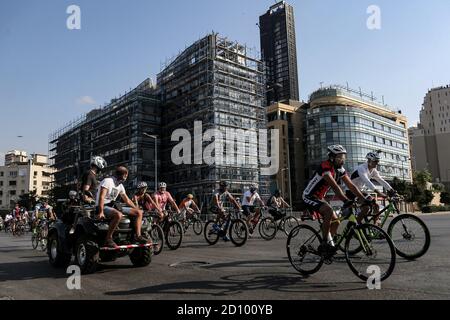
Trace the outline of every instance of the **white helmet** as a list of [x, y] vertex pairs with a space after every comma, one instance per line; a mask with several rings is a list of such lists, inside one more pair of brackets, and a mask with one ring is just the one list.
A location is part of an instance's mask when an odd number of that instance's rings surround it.
[[69, 199], [73, 199], [72, 200], [76, 199], [78, 194], [77, 191], [71, 190], [69, 193]]
[[99, 170], [102, 170], [106, 168], [107, 164], [105, 160], [102, 157], [98, 156], [94, 156], [91, 160], [91, 165], [95, 165]]
[[333, 155], [335, 156], [341, 154], [347, 154], [347, 150], [341, 145], [332, 145], [327, 148], [329, 152], [328, 155]]
[[165, 182], [160, 182], [159, 184], [159, 188], [166, 188], [167, 186]]
[[146, 182], [140, 182], [137, 186], [138, 189], [147, 188], [148, 186]]
[[373, 161], [379, 161], [381, 158], [378, 153], [373, 152], [369, 152], [366, 156], [366, 159]]

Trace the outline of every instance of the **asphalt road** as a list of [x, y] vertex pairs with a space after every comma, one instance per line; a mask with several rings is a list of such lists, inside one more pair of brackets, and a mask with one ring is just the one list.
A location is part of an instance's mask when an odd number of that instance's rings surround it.
[[237, 248], [230, 243], [220, 242], [214, 246], [208, 246], [203, 236], [196, 236], [190, 231], [187, 235], [180, 249], [176, 251], [164, 250], [159, 256], [155, 256], [150, 266], [143, 268], [133, 268], [127, 257], [103, 265], [96, 274], [81, 276], [81, 290], [68, 290], [66, 284], [68, 275], [64, 270], [51, 268], [45, 254], [32, 249], [29, 235], [17, 239], [2, 232], [0, 236], [0, 299], [149, 299], [153, 300], [166, 299], [184, 300], [195, 299], [232, 299], [236, 300], [255, 299], [439, 299], [450, 299], [450, 213], [423, 216], [432, 234], [430, 250], [425, 256], [416, 261], [411, 262], [398, 257], [396, 267], [391, 277], [382, 283], [380, 290], [368, 290], [365, 284], [353, 275], [342, 257], [338, 257], [332, 265], [324, 265], [319, 272], [307, 278], [303, 277], [294, 270], [288, 261], [285, 246], [287, 237], [279, 233], [279, 237], [271, 241], [266, 241], [256, 236], [250, 239], [244, 247]]

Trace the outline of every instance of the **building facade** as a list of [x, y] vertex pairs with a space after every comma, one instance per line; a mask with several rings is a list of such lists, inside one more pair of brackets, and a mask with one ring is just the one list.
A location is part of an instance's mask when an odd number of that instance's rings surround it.
[[420, 114], [420, 122], [417, 127], [413, 127], [409, 129], [410, 137], [412, 160], [413, 166], [415, 170], [429, 170], [433, 178], [433, 182], [439, 182], [445, 184], [450, 187], [450, 112], [450, 86], [448, 85], [429, 90], [425, 97]]
[[274, 102], [293, 100], [299, 101], [299, 87], [296, 42], [295, 23], [293, 7], [284, 1], [282, 1], [270, 7], [268, 11], [263, 15], [259, 19], [261, 50], [262, 59], [265, 63], [267, 84], [268, 88], [267, 93], [267, 104], [270, 105]]
[[151, 189], [155, 187], [155, 160], [158, 169], [160, 161], [155, 154], [155, 150], [161, 143], [160, 139], [156, 139], [157, 143], [155, 147], [155, 140], [143, 134], [160, 135], [161, 125], [161, 111], [159, 98], [149, 78], [134, 89], [117, 99], [113, 99], [110, 104], [100, 109], [94, 110], [51, 135], [49, 148], [52, 161], [52, 165], [55, 169], [55, 187], [60, 187], [66, 190], [78, 188], [79, 179], [90, 166], [90, 159], [94, 156], [102, 156], [107, 162], [108, 166], [102, 174], [111, 175], [117, 165], [125, 165], [131, 173], [126, 183], [126, 188], [136, 188], [138, 181], [147, 181]]
[[0, 166], [0, 210], [8, 210], [14, 207], [15, 203], [20, 200], [20, 196], [35, 191], [38, 197], [47, 197], [51, 188], [53, 170], [48, 163], [48, 158], [46, 155], [32, 154], [29, 158], [26, 152], [22, 151], [13, 151], [7, 153], [5, 157], [5, 166]]
[[286, 200], [295, 208], [299, 207], [305, 179], [306, 157], [304, 146], [304, 120], [306, 113], [306, 104], [298, 101], [289, 100], [288, 103], [275, 103], [267, 108], [267, 113], [268, 121], [267, 125], [268, 129], [276, 129], [279, 133], [279, 171], [273, 178], [271, 182], [271, 191], [278, 189]]
[[327, 146], [334, 144], [342, 144], [348, 151], [346, 166], [347, 171], [351, 172], [359, 165], [367, 161], [365, 157], [367, 153], [380, 150], [382, 158], [378, 169], [381, 175], [389, 181], [395, 177], [407, 181], [412, 180], [407, 125], [407, 119], [400, 112], [396, 112], [383, 105], [376, 103], [374, 97], [352, 89], [341, 86], [332, 86], [320, 89], [311, 94], [306, 119], [307, 164], [310, 176], [320, 161], [327, 159]]
[[[214, 33], [195, 42], [172, 60], [157, 76], [157, 84], [160, 91], [164, 108], [163, 117], [163, 147], [162, 151], [163, 171], [162, 176], [177, 198], [188, 193], [194, 193], [201, 203], [206, 205], [221, 179], [231, 182], [231, 192], [239, 196], [252, 183], [259, 183], [261, 193], [267, 193], [267, 180], [261, 176], [257, 153], [258, 139], [254, 136], [248, 135], [252, 130], [256, 133], [258, 129], [266, 129], [265, 108], [265, 82], [262, 62], [245, 46]], [[218, 150], [217, 137], [214, 137], [215, 157], [224, 159], [232, 152], [246, 161], [242, 164], [235, 162], [222, 162], [206, 163], [202, 157], [202, 152], [214, 139], [201, 140], [203, 133], [209, 129], [214, 129], [221, 133], [224, 139], [223, 153]], [[174, 164], [172, 157], [172, 150], [179, 141], [172, 141], [172, 134], [178, 129], [186, 130], [193, 139], [186, 162]], [[256, 150], [252, 155], [245, 151], [250, 149]], [[195, 122], [200, 123], [202, 127], [195, 129]], [[236, 136], [230, 136], [228, 132], [236, 132]], [[241, 134], [233, 130], [245, 130]]]

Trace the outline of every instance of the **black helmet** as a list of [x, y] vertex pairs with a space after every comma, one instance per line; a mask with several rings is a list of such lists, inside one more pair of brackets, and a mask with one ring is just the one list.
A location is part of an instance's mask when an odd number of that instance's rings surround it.
[[277, 188], [274, 192], [274, 195], [278, 197], [281, 195], [281, 191], [278, 189]]
[[226, 181], [220, 181], [219, 185], [221, 188], [225, 188], [229, 187], [229, 183]]

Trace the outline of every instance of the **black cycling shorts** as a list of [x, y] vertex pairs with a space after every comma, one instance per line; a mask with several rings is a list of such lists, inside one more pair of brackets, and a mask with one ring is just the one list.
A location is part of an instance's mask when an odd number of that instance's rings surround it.
[[307, 209], [308, 209], [311, 211], [319, 212], [319, 211], [323, 204], [330, 205], [324, 200], [322, 200], [312, 196], [306, 197], [308, 196], [303, 196], [303, 200], [305, 204]]
[[247, 216], [251, 214], [255, 213], [255, 206], [245, 205], [242, 206], [243, 213], [246, 217]]

